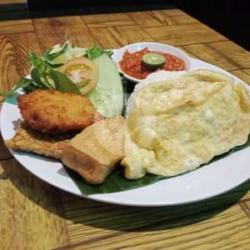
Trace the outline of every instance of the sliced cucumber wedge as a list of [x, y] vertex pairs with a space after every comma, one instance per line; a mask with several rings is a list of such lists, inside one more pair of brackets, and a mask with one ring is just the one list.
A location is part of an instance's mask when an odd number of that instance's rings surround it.
[[166, 59], [163, 55], [156, 53], [148, 53], [143, 56], [142, 60], [145, 66], [149, 68], [153, 68], [152, 69], [160, 67], [164, 65], [166, 61]]

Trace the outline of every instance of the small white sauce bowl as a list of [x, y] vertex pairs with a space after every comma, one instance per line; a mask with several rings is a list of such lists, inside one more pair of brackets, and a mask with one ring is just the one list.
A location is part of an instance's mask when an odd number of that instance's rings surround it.
[[190, 59], [188, 55], [186, 53], [179, 49], [175, 47], [165, 44], [153, 42], [143, 42], [139, 43], [135, 43], [127, 45], [119, 49], [114, 50], [113, 53], [112, 58], [117, 64], [118, 70], [128, 79], [134, 82], [137, 82], [141, 80], [133, 77], [129, 75], [122, 71], [122, 70], [119, 63], [122, 59], [125, 52], [127, 51], [131, 52], [135, 52], [143, 49], [147, 47], [148, 49], [153, 51], [158, 52], [168, 53], [180, 58], [184, 61], [186, 67], [185, 71], [189, 71], [190, 67]]

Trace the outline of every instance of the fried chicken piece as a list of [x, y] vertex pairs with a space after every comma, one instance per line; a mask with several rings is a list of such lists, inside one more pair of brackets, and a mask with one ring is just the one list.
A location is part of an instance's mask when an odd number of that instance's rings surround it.
[[123, 158], [124, 154], [125, 121], [123, 117], [119, 116], [117, 117], [100, 121], [88, 127], [69, 141], [63, 145], [63, 152], [61, 160], [68, 167], [79, 173], [88, 183], [95, 184], [101, 184], [112, 171], [117, 163]]
[[19, 96], [18, 101], [18, 105], [23, 118], [25, 123], [31, 128], [38, 131], [48, 134], [55, 134], [71, 132], [79, 132], [96, 121], [102, 119], [102, 116], [96, 112], [95, 108], [87, 98], [83, 96], [71, 93], [63, 93], [58, 91], [52, 90], [35, 90], [28, 94]]
[[68, 135], [52, 137], [35, 131], [22, 124], [22, 125], [18, 127], [15, 135], [12, 139], [8, 140], [5, 141], [5, 145], [9, 148], [20, 151], [30, 152], [49, 157], [57, 159], [60, 159], [62, 155], [62, 145], [69, 139], [73, 137], [72, 135]]

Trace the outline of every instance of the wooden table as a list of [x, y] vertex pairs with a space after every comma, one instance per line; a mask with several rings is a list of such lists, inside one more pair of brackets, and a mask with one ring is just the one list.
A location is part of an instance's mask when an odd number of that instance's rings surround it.
[[[159, 208], [139, 208], [110, 205], [79, 198], [59, 190], [43, 182], [28, 172], [14, 160], [1, 141], [0, 152], [0, 249], [131, 249], [250, 249], [250, 182], [245, 183], [236, 189], [224, 195], [198, 203], [184, 206]], [[194, 57], [202, 59], [219, 66], [227, 70], [246, 81], [250, 83], [250, 55], [247, 51], [185, 13], [177, 9], [127, 13], [44, 18], [0, 22], [0, 83], [1, 91], [9, 89], [20, 76], [27, 74], [29, 67], [27, 56], [28, 51], [39, 53], [57, 43], [63, 43], [65, 39], [69, 39], [76, 46], [87, 47], [97, 43], [106, 48], [117, 48], [132, 42], [155, 41], [166, 43], [179, 47]]]

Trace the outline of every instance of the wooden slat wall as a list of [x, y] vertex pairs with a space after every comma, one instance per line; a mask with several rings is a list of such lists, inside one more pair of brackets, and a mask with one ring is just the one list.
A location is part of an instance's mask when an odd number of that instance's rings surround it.
[[[45, 183], [29, 173], [15, 161], [5, 148], [2, 141], [0, 143], [0, 249], [172, 249], [250, 249], [250, 203], [249, 182], [230, 192], [217, 198], [195, 204], [170, 208], [135, 208], [110, 205], [79, 198], [56, 189]], [[10, 88], [20, 76], [24, 75], [28, 72], [29, 66], [26, 55], [28, 51], [34, 51], [39, 54], [56, 43], [61, 43], [66, 39], [70, 40], [75, 46], [90, 46], [97, 43], [106, 48], [117, 48], [128, 43], [146, 41], [156, 41], [168, 43], [180, 47], [194, 57], [202, 59], [219, 66], [231, 72], [245, 81], [250, 83], [250, 57], [248, 52], [198, 21], [178, 9], [170, 10], [64, 17], [44, 18], [25, 20], [0, 22], [0, 91], [4, 91]]]
[[16, 4], [25, 3], [28, 1], [24, 0], [0, 0], [0, 5], [5, 4]]

